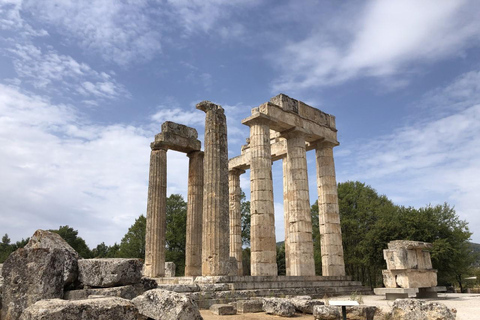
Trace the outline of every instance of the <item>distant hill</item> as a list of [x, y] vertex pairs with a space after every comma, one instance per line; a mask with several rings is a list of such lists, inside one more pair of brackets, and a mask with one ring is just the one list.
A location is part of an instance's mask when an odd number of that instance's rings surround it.
[[480, 267], [480, 244], [476, 243], [470, 242], [470, 244], [472, 248], [473, 252], [477, 254], [477, 259], [475, 263], [474, 264], [475, 266]]

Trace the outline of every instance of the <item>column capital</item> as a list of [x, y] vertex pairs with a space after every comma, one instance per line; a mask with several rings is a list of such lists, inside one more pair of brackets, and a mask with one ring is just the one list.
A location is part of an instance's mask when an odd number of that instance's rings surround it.
[[231, 168], [233, 169], [229, 169], [229, 174], [234, 174], [232, 175], [240, 176], [240, 175], [245, 173], [247, 171], [237, 168]]
[[152, 151], [156, 151], [161, 150], [168, 151], [168, 146], [162, 143], [157, 141], [152, 141], [150, 145]]
[[206, 113], [207, 113], [210, 111], [219, 112], [223, 114], [224, 113], [224, 109], [219, 105], [213, 103], [209, 101], [202, 101], [196, 105], [196, 109], [203, 111]]
[[328, 148], [332, 148], [338, 146], [339, 146], [340, 143], [337, 141], [333, 141], [322, 139], [310, 143], [310, 145], [316, 149]]
[[200, 151], [192, 151], [187, 153], [186, 156], [189, 158], [196, 157], [194, 156], [199, 156], [203, 158], [204, 156], [204, 152], [199, 150]]
[[273, 122], [273, 119], [269, 116], [261, 113], [257, 113], [253, 115], [251, 115], [251, 116], [244, 119], [243, 119], [241, 123], [250, 127], [254, 125], [260, 124], [261, 125], [270, 125], [271, 122]]
[[293, 127], [284, 131], [280, 132], [280, 136], [288, 140], [288, 139], [301, 137], [305, 138], [305, 137], [307, 134], [306, 130], [302, 128], [298, 127]]

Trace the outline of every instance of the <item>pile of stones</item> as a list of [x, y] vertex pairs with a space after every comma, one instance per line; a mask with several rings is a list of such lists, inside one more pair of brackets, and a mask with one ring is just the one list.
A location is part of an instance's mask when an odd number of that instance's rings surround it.
[[0, 308], [0, 320], [69, 319], [192, 319], [202, 319], [197, 306], [186, 296], [165, 290], [155, 289], [157, 284], [154, 280], [142, 277], [142, 261], [138, 259], [81, 259], [76, 251], [57, 234], [38, 229], [25, 247], [16, 251], [9, 256], [2, 266], [3, 285], [1, 285]]

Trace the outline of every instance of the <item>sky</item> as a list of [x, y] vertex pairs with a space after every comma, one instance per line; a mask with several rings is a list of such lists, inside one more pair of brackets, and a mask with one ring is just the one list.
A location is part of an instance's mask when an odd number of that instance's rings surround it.
[[[418, 207], [447, 203], [453, 206], [461, 219], [468, 221], [473, 241], [480, 243], [480, 38], [480, 1], [414, 0], [391, 1], [205, 0], [0, 0], [0, 235], [7, 233], [13, 242], [31, 236], [36, 229], [55, 229], [66, 224], [75, 229], [91, 248], [102, 242], [111, 245], [119, 242], [138, 216], [146, 213], [150, 145], [165, 120], [195, 127], [203, 144], [205, 114], [194, 107], [199, 102], [207, 99], [224, 107], [227, 118], [229, 157], [238, 156], [250, 129], [240, 123], [251, 110], [281, 92], [335, 116], [340, 144], [334, 151], [338, 182], [359, 181], [366, 183], [399, 205]], [[167, 194], [178, 193], [186, 198], [188, 159], [185, 154], [168, 151]], [[281, 163], [274, 162], [273, 170], [277, 241], [284, 240]], [[311, 204], [317, 199], [314, 155], [311, 150], [307, 155]], [[249, 195], [249, 171], [241, 177], [242, 189]]]

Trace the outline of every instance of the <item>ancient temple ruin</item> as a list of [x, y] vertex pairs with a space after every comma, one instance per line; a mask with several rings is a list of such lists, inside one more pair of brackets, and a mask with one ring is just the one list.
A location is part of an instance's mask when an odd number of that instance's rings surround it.
[[[233, 290], [242, 296], [261, 295], [309, 294], [313, 296], [370, 291], [345, 275], [345, 271], [333, 152], [333, 148], [338, 145], [335, 117], [282, 94], [251, 110], [251, 116], [241, 121], [250, 128], [250, 135], [239, 156], [228, 160], [227, 133], [226, 120], [223, 108], [207, 101], [198, 104], [197, 109], [205, 112], [205, 139], [203, 153], [195, 129], [166, 121], [151, 146], [152, 150], [147, 211], [147, 240], [144, 274], [148, 277], [156, 278], [158, 285], [166, 287], [177, 284], [192, 285], [192, 292], [204, 287], [210, 289], [212, 282], [218, 285], [205, 304], [217, 297], [223, 298]], [[186, 268], [184, 278], [166, 278], [164, 273], [165, 251], [166, 150], [174, 150], [186, 153], [189, 159]], [[276, 258], [275, 215], [273, 198], [272, 161], [282, 160], [283, 167], [284, 220], [285, 228], [286, 276], [278, 276]], [[322, 276], [315, 275], [307, 164], [306, 155], [311, 149], [315, 151], [322, 261]], [[240, 176], [250, 169], [251, 259], [251, 276], [243, 276], [242, 255], [240, 188]]]

